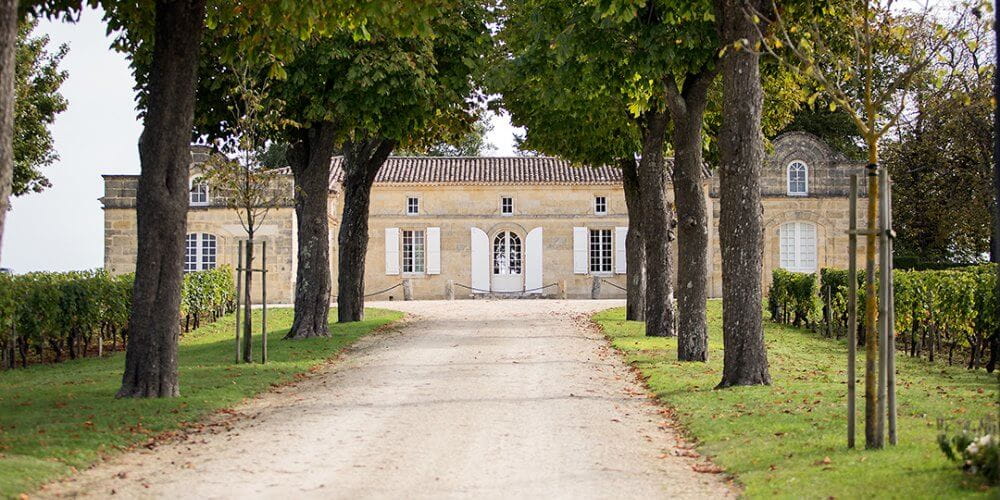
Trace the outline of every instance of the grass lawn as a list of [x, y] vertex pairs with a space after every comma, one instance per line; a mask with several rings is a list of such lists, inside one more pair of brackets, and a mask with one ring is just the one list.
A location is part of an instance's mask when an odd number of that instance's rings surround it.
[[[897, 385], [899, 445], [879, 451], [863, 451], [863, 378], [858, 384], [858, 443], [861, 449], [846, 449], [846, 343], [826, 339], [807, 331], [766, 322], [766, 340], [773, 386], [714, 390], [722, 371], [721, 301], [709, 301], [708, 312], [710, 328], [710, 360], [709, 364], [676, 362], [676, 339], [645, 338], [641, 322], [624, 322], [624, 309], [603, 310], [593, 318], [647, 380], [648, 386], [662, 402], [674, 409], [678, 419], [703, 454], [710, 456], [743, 484], [748, 497], [843, 498], [877, 497], [898, 498], [929, 498], [997, 495], [997, 489], [985, 490], [980, 483], [966, 477], [946, 460], [936, 444], [937, 418], [978, 423], [981, 417], [998, 415], [998, 376], [934, 364], [897, 354]], [[863, 376], [863, 353], [859, 353], [859, 376]]]
[[[331, 323], [331, 338], [282, 342], [282, 337], [292, 323], [292, 309], [271, 309], [268, 316], [269, 364], [235, 364], [233, 315], [187, 334], [181, 340], [179, 352], [181, 397], [171, 399], [117, 400], [113, 397], [120, 384], [124, 361], [123, 352], [101, 359], [93, 358], [0, 372], [0, 497], [11, 497], [95, 462], [100, 456], [144, 441], [161, 432], [178, 429], [186, 423], [196, 421], [215, 411], [233, 406], [276, 385], [291, 381], [301, 374], [331, 358], [360, 337], [379, 327], [400, 319], [403, 313], [369, 308], [364, 322], [341, 324]], [[257, 336], [253, 351], [259, 360], [259, 340]]]

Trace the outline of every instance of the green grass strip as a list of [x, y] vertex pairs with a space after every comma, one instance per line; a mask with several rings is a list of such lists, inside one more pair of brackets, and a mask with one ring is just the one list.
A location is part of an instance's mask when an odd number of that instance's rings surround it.
[[[181, 397], [171, 399], [117, 400], [113, 397], [119, 386], [124, 363], [123, 352], [101, 359], [91, 358], [50, 365], [41, 365], [0, 373], [0, 496], [10, 497], [92, 464], [102, 456], [147, 440], [160, 433], [181, 428], [186, 423], [193, 423], [220, 409], [229, 408], [276, 385], [285, 383], [332, 358], [360, 337], [404, 316], [396, 311], [367, 309], [365, 321], [345, 324], [330, 323], [332, 337], [294, 341], [280, 341], [292, 322], [292, 309], [269, 309], [268, 364], [235, 364], [233, 315], [184, 335], [180, 343], [179, 362]], [[255, 359], [259, 359], [259, 336], [254, 341]], [[259, 328], [259, 310], [254, 324]]]
[[[936, 444], [938, 418], [976, 423], [983, 417], [998, 415], [998, 377], [981, 372], [934, 364], [897, 353], [897, 385], [899, 445], [879, 451], [846, 448], [846, 344], [807, 331], [768, 322], [764, 327], [773, 386], [714, 390], [722, 371], [721, 301], [709, 301], [708, 313], [710, 333], [710, 363], [678, 363], [675, 339], [644, 337], [642, 323], [624, 321], [624, 309], [606, 310], [593, 316], [612, 342], [645, 377], [649, 388], [666, 405], [672, 408], [690, 438], [698, 443], [700, 452], [711, 457], [745, 486], [745, 495], [751, 498], [910, 498], [995, 497], [997, 488], [989, 490], [947, 461]], [[863, 449], [863, 384], [858, 383], [858, 443]], [[858, 357], [859, 377], [863, 376], [863, 351]]]

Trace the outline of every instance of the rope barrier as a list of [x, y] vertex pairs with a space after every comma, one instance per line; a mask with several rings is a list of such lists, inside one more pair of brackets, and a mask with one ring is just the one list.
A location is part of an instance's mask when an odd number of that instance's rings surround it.
[[553, 286], [557, 286], [559, 283], [553, 283], [537, 288], [520, 291], [494, 291], [477, 289], [460, 283], [455, 283], [455, 286], [458, 286], [467, 289], [476, 293], [508, 294], [515, 294], [526, 293], [536, 291], [540, 291]]
[[393, 286], [383, 290], [364, 295], [365, 298], [384, 293], [392, 290], [399, 287], [403, 286], [403, 282], [401, 282]]
[[628, 290], [606, 279], [602, 278], [601, 281], [621, 290], [627, 292]]
[[[388, 292], [403, 285], [403, 281], [393, 286], [383, 290], [364, 295], [363, 298], [367, 298], [373, 296]], [[332, 296], [333, 300], [334, 299], [338, 298], [338, 296]]]

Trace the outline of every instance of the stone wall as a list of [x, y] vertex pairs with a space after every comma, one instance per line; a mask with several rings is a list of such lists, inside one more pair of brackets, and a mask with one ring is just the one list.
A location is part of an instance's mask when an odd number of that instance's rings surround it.
[[[469, 298], [474, 294], [460, 285], [471, 286], [471, 227], [482, 229], [490, 240], [500, 231], [514, 231], [525, 246], [527, 233], [538, 227], [543, 231], [543, 285], [564, 283], [568, 298], [591, 298], [593, 275], [573, 273], [573, 227], [585, 227], [589, 229], [626, 227], [628, 219], [622, 189], [616, 185], [461, 185], [378, 184], [372, 194], [368, 253], [366, 259], [366, 293], [374, 293], [398, 284], [405, 278], [411, 279], [414, 299], [444, 299], [448, 281], [456, 283], [455, 298]], [[800, 221], [815, 224], [817, 267], [847, 267], [848, 190], [851, 173], [863, 174], [863, 166], [844, 158], [811, 135], [791, 132], [776, 139], [763, 171], [763, 214], [764, 218], [763, 285], [769, 287], [772, 270], [780, 266], [780, 226], [786, 222]], [[135, 264], [136, 236], [134, 212], [137, 176], [105, 176], [105, 267], [114, 274], [133, 272]], [[290, 303], [293, 299], [295, 267], [296, 227], [290, 198], [270, 213], [258, 239], [268, 241], [268, 301]], [[441, 274], [388, 275], [385, 266], [385, 228], [422, 229], [440, 227]], [[202, 232], [216, 235], [218, 247], [217, 265], [236, 265], [236, 243], [244, 234], [235, 211], [226, 207], [221, 193], [215, 193], [209, 206], [189, 208], [188, 233]], [[721, 296], [721, 254], [718, 242], [719, 205], [717, 177], [707, 180], [708, 208], [712, 221], [709, 236], [709, 295]], [[809, 187], [807, 196], [788, 196], [785, 170], [792, 160], [808, 164]], [[329, 209], [333, 292], [336, 296], [337, 246], [342, 193], [332, 192]], [[514, 199], [514, 215], [500, 214], [500, 198], [507, 195]], [[594, 214], [594, 196], [608, 197], [607, 215]], [[406, 198], [415, 196], [420, 199], [420, 212], [415, 215], [406, 215]], [[622, 299], [624, 292], [604, 283], [601, 297]], [[402, 300], [401, 287], [369, 298]], [[600, 277], [624, 287], [625, 275], [613, 272]], [[864, 198], [858, 202], [858, 226], [864, 226]], [[291, 192], [291, 175], [283, 177], [279, 189]], [[194, 149], [195, 162], [204, 161], [208, 151]], [[545, 288], [543, 296], [559, 296], [559, 287]], [[864, 255], [864, 238], [859, 239], [859, 257]], [[677, 246], [673, 245], [674, 259], [677, 263]]]
[[[763, 268], [762, 277], [765, 293], [770, 284], [772, 271], [780, 267], [780, 226], [787, 222], [809, 222], [816, 226], [816, 244], [817, 270], [828, 267], [846, 269], [849, 260], [848, 245], [850, 174], [859, 175], [858, 226], [863, 227], [865, 223], [865, 193], [863, 164], [849, 160], [814, 136], [801, 132], [790, 132], [776, 138], [772, 143], [773, 151], [767, 156], [762, 174], [762, 184], [764, 231]], [[710, 179], [713, 250], [709, 292], [711, 296], [721, 296], [722, 288], [721, 263], [721, 250], [717, 244], [719, 223], [718, 176]], [[787, 188], [787, 166], [794, 161], [804, 162], [808, 169], [808, 191], [806, 196], [789, 196]], [[859, 238], [859, 268], [863, 266], [864, 238]]]
[[[567, 296], [571, 298], [590, 298], [593, 275], [573, 273], [573, 228], [610, 229], [627, 226], [627, 216], [623, 193], [619, 186], [575, 186], [571, 185], [541, 186], [418, 186], [378, 185], [373, 190], [370, 215], [370, 236], [366, 261], [366, 293], [376, 292], [400, 283], [403, 278], [412, 278], [414, 299], [444, 299], [447, 282], [471, 286], [471, 228], [476, 227], [486, 232], [490, 240], [500, 231], [512, 231], [518, 234], [524, 245], [526, 234], [539, 226], [543, 233], [543, 285], [565, 281]], [[424, 229], [437, 226], [441, 233], [441, 275], [387, 275], [385, 265], [385, 228]], [[500, 214], [501, 196], [512, 196], [514, 203], [514, 215], [506, 216]], [[606, 215], [595, 215], [593, 205], [595, 196], [607, 196], [608, 210]], [[406, 199], [413, 196], [420, 198], [420, 214], [405, 215]], [[605, 283], [601, 296], [605, 298], [623, 298], [625, 293]], [[398, 288], [370, 299], [402, 299], [402, 289]], [[624, 288], [625, 275], [612, 273], [600, 276]], [[472, 292], [458, 285], [455, 290], [456, 298], [471, 298]], [[558, 286], [544, 289], [544, 296], [558, 296]], [[331, 206], [340, 207], [341, 199], [339, 194]], [[332, 256], [336, 256], [336, 238], [334, 234]], [[339, 212], [333, 212], [331, 220], [339, 220]], [[332, 269], [336, 277], [336, 262]]]
[[[137, 249], [137, 234], [135, 212], [135, 192], [139, 176], [119, 176], [105, 176], [105, 195], [101, 200], [104, 206], [105, 230], [105, 248], [104, 267], [114, 275], [134, 272]], [[269, 303], [291, 303], [294, 289], [294, 210], [288, 206], [272, 209], [254, 238], [257, 242], [267, 241], [267, 294]], [[204, 207], [189, 207], [187, 233], [208, 233], [217, 237], [217, 266], [228, 265], [235, 270], [237, 262], [237, 241], [246, 239], [246, 235], [234, 210], [216, 204]], [[255, 275], [254, 302], [260, 301], [260, 274]], [[256, 262], [259, 267], [260, 255], [258, 245]]]

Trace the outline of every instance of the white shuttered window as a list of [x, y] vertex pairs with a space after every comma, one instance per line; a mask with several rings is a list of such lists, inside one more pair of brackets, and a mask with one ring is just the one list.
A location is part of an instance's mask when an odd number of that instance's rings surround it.
[[399, 228], [385, 228], [385, 259], [386, 275], [399, 275]]
[[788, 222], [780, 226], [780, 266], [788, 271], [811, 273], [816, 272], [817, 263], [816, 238], [816, 225], [806, 222]]

